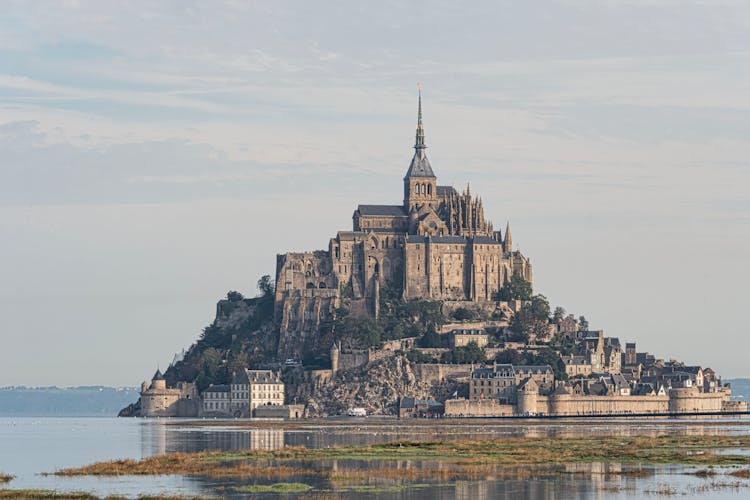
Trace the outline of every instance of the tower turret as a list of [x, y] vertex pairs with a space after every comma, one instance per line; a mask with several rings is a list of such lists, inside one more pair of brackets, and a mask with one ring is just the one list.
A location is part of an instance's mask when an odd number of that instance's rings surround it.
[[505, 233], [505, 237], [503, 243], [505, 252], [512, 252], [512, 237], [509, 222], [507, 222]]
[[424, 204], [430, 204], [433, 208], [437, 208], [437, 182], [429, 161], [426, 155], [426, 147], [424, 139], [424, 129], [422, 119], [421, 90], [421, 84], [419, 84], [418, 111], [418, 117], [414, 149], [416, 149], [408, 170], [404, 178], [404, 207], [408, 210]]

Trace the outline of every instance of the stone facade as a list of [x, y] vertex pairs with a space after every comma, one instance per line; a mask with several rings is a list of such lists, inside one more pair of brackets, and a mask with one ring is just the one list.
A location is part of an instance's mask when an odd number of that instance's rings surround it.
[[197, 389], [194, 383], [180, 382], [177, 387], [169, 388], [161, 372], [157, 370], [150, 383], [143, 381], [141, 388], [139, 417], [158, 417], [197, 416], [200, 410], [200, 406]]
[[405, 299], [482, 302], [490, 300], [515, 274], [533, 282], [531, 262], [514, 248], [509, 224], [504, 233], [494, 230], [492, 223], [485, 218], [482, 198], [473, 197], [469, 187], [461, 194], [451, 186], [439, 186], [427, 156], [421, 114], [421, 99], [420, 95], [415, 152], [403, 182], [403, 203], [398, 205], [361, 205], [354, 211], [352, 231], [341, 231], [329, 241], [327, 250], [285, 254], [277, 256], [275, 316], [280, 326], [279, 359], [298, 357], [305, 340], [316, 334], [321, 322], [333, 314], [342, 297], [348, 297], [354, 311], [377, 316], [379, 288], [390, 281], [401, 288]]

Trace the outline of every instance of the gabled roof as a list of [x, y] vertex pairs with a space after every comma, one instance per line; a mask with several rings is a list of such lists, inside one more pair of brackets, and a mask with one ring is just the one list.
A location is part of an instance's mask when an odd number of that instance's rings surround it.
[[399, 407], [405, 409], [414, 409], [415, 405], [415, 399], [411, 397], [402, 397], [401, 399], [400, 397], [400, 402]]
[[553, 392], [552, 394], [555, 395], [566, 395], [571, 393], [566, 389], [564, 385], [560, 384]]
[[402, 216], [406, 217], [408, 215], [402, 205], [359, 205], [357, 209], [362, 216]]
[[540, 371], [546, 373], [550, 373], [554, 370], [548, 365], [514, 365], [515, 370], [518, 371], [531, 372], [535, 372]]

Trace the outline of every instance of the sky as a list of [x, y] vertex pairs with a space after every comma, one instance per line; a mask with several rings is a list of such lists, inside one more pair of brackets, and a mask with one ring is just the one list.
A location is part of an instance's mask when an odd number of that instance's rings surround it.
[[233, 289], [252, 297], [259, 276], [274, 273], [276, 253], [326, 248], [329, 237], [351, 227], [351, 214], [359, 203], [400, 204], [403, 177], [413, 153], [417, 82], [422, 82], [427, 153], [440, 184], [467, 185], [484, 198], [485, 214], [499, 228], [510, 220], [514, 242], [533, 261], [536, 291], [614, 337], [638, 343], [638, 350], [714, 368], [726, 377], [750, 376], [744, 354], [750, 349], [745, 313], [750, 267], [750, 2], [743, 0], [602, 0], [373, 2], [111, 1], [5, 1], [0, 21], [0, 385], [137, 385], [191, 344], [214, 318], [216, 301]]

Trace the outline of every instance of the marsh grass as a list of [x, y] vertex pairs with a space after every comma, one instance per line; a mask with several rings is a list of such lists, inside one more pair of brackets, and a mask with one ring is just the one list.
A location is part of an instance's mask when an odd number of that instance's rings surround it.
[[86, 492], [58, 492], [53, 490], [33, 489], [0, 489], [0, 498], [12, 498], [16, 499], [20, 498], [27, 499], [59, 499], [82, 500], [97, 499], [98, 497]]
[[302, 493], [310, 490], [314, 487], [304, 483], [274, 483], [276, 484], [264, 485], [246, 485], [232, 488], [235, 492], [244, 493]]
[[[316, 449], [290, 447], [274, 451], [246, 451], [183, 453], [168, 454], [139, 460], [119, 460], [97, 463], [83, 467], [58, 470], [54, 474], [64, 476], [92, 475], [97, 476], [178, 474], [216, 477], [233, 476], [247, 476], [277, 479], [314, 475], [344, 484], [365, 478], [360, 466], [343, 466], [334, 471], [320, 465], [334, 461], [361, 461], [373, 462], [368, 477], [376, 468], [378, 477], [385, 479], [417, 480], [424, 479], [453, 481], [463, 479], [494, 478], [525, 473], [536, 476], [546, 473], [559, 473], [564, 465], [572, 463], [613, 462], [625, 464], [678, 464], [708, 467], [712, 466], [750, 465], [750, 456], [715, 453], [719, 449], [750, 448], [750, 436], [694, 436], [665, 435], [656, 436], [577, 438], [526, 438], [464, 439], [420, 442], [414, 441], [398, 441], [367, 446], [348, 446]], [[403, 467], [398, 465], [405, 461], [418, 461], [422, 467]], [[627, 470], [610, 474], [629, 474]]]
[[750, 479], [750, 469], [740, 469], [728, 473], [728, 475], [730, 475], [737, 478], [746, 479]]

